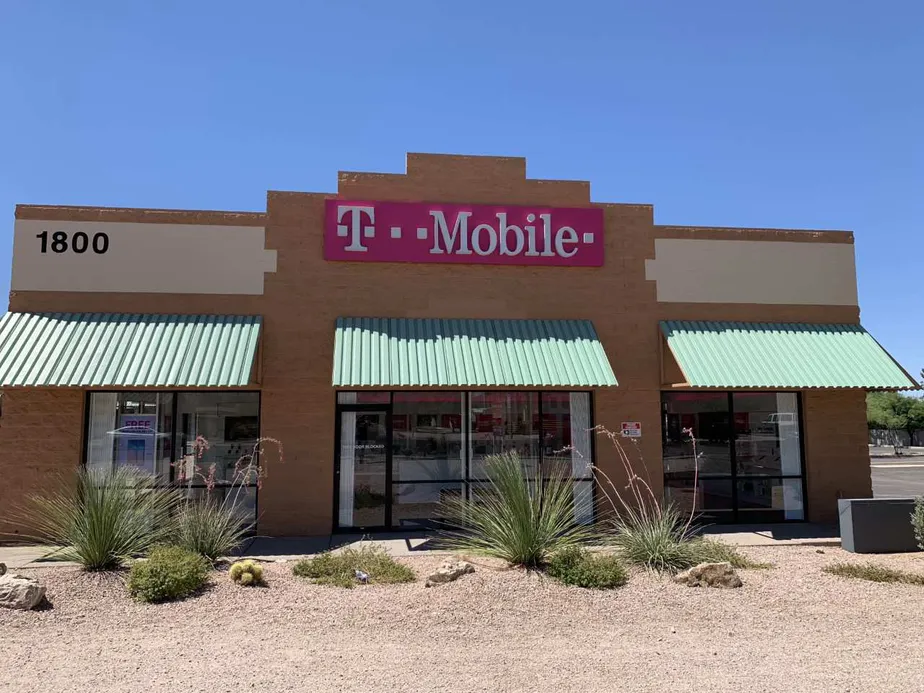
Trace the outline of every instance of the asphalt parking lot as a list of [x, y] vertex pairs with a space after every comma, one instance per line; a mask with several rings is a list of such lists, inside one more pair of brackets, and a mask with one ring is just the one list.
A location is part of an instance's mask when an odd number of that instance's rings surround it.
[[900, 456], [894, 456], [892, 448], [871, 448], [871, 474], [874, 497], [911, 497], [924, 496], [924, 448], [911, 448], [904, 454]]

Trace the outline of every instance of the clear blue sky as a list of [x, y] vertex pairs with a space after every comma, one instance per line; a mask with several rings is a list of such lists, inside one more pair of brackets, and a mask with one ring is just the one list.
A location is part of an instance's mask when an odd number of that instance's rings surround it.
[[0, 292], [8, 292], [14, 204], [35, 203], [243, 210], [264, 210], [266, 189], [335, 191], [337, 170], [403, 171], [405, 151], [526, 155], [530, 176], [591, 180], [594, 200], [653, 203], [657, 223], [847, 229], [856, 232], [862, 321], [913, 375], [924, 366], [924, 308], [921, 291], [924, 250], [924, 3], [811, 0], [668, 2], [435, 2], [373, 1], [144, 3], [2, 0], [0, 7], [0, 204]]

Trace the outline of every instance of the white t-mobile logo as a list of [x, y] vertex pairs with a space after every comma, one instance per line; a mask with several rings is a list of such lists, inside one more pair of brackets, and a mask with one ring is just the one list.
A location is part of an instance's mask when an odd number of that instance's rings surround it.
[[[338, 206], [337, 219], [338, 223], [337, 232], [338, 237], [350, 237], [350, 244], [345, 247], [345, 251], [362, 252], [367, 251], [367, 247], [362, 244], [362, 238], [373, 238], [375, 234], [374, 224], [375, 220], [375, 214], [374, 207], [368, 206]], [[349, 225], [340, 224], [347, 213], [351, 215]], [[363, 226], [362, 214], [368, 216], [369, 226]]]

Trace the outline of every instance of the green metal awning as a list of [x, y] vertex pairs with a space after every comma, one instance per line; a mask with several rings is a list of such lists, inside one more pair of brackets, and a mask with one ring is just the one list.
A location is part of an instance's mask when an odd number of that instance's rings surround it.
[[0, 319], [0, 386], [121, 387], [238, 387], [250, 384], [262, 319], [252, 316], [74, 313], [8, 313]]
[[787, 388], [854, 388], [895, 390], [917, 388], [914, 381], [862, 326], [854, 324], [822, 324], [667, 321], [660, 323], [662, 333], [686, 380], [685, 385], [695, 387], [780, 389]]
[[616, 378], [591, 322], [584, 320], [482, 320], [367, 318], [339, 318], [336, 323], [333, 383], [334, 387], [400, 387], [421, 386], [444, 387], [532, 387], [584, 387], [617, 385]]

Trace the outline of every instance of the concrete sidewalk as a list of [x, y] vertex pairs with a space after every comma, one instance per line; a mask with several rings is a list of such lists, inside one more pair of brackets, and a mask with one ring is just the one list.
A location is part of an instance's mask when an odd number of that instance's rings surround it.
[[[398, 557], [427, 556], [446, 552], [438, 547], [431, 533], [382, 533], [378, 534], [343, 534], [306, 537], [254, 537], [247, 540], [236, 555], [266, 561], [289, 561], [331, 550], [357, 545], [364, 541], [382, 546], [392, 555]], [[803, 545], [840, 546], [840, 539], [837, 526], [806, 523], [777, 525], [739, 525], [709, 526], [701, 533], [741, 547]], [[0, 561], [10, 569], [65, 566], [76, 565], [68, 562], [40, 560], [48, 553], [48, 547], [19, 545], [15, 546], [0, 546]]]

